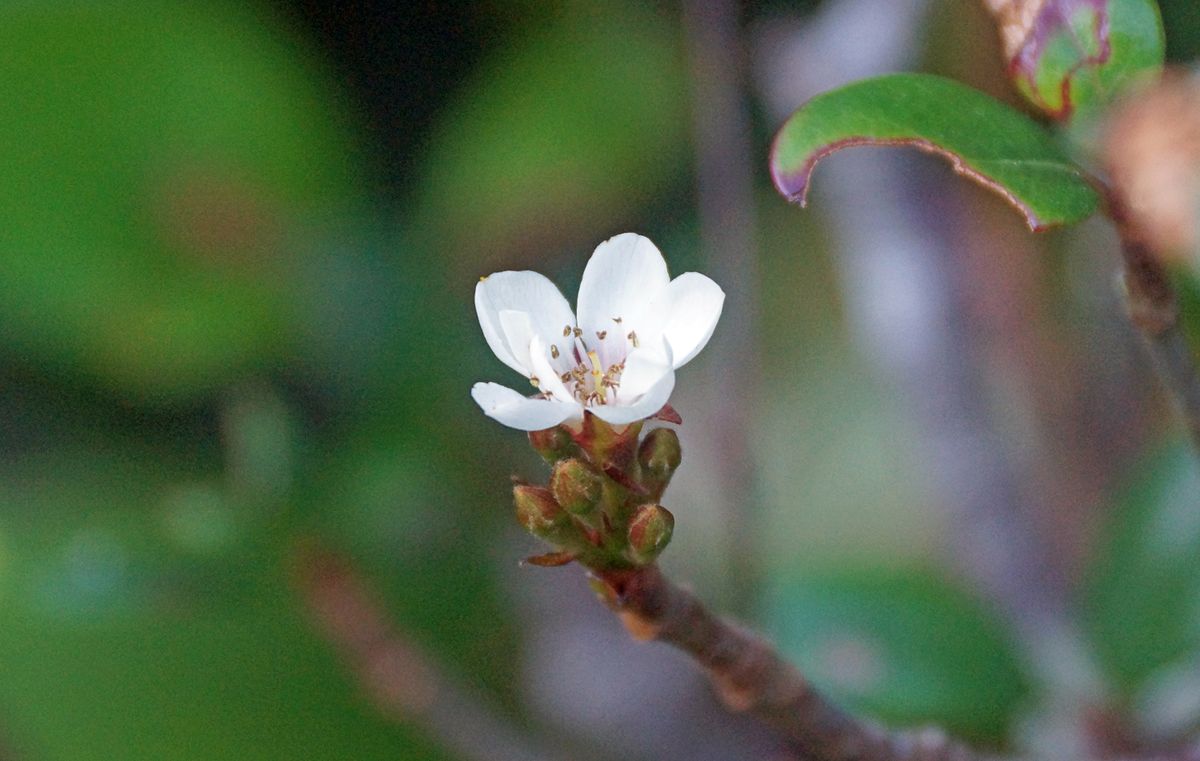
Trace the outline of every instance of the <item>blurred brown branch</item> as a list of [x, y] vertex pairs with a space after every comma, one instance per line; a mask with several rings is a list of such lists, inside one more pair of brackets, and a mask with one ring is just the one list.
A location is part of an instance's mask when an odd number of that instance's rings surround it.
[[728, 568], [733, 600], [747, 606], [758, 591], [757, 515], [753, 515], [759, 483], [751, 450], [749, 424], [759, 399], [761, 294], [759, 253], [755, 234], [754, 165], [750, 111], [746, 95], [744, 48], [738, 17], [738, 3], [727, 0], [686, 0], [682, 6], [682, 19], [687, 42], [692, 96], [692, 129], [695, 146], [696, 188], [702, 251], [707, 269], [727, 290], [721, 339], [711, 347], [710, 383], [723, 403], [713, 411], [714, 428], [722, 432], [724, 456], [715, 464], [720, 469], [722, 498], [729, 532]]
[[1180, 323], [1178, 298], [1168, 272], [1158, 251], [1154, 250], [1146, 233], [1133, 219], [1117, 190], [1107, 193], [1107, 213], [1120, 235], [1124, 268], [1123, 278], [1130, 319], [1140, 332], [1148, 348], [1157, 373], [1179, 410], [1195, 448], [1200, 452], [1200, 375], [1194, 354]]
[[399, 722], [418, 724], [442, 745], [467, 761], [552, 761], [557, 757], [533, 746], [531, 741], [494, 711], [481, 697], [439, 671], [432, 660], [388, 621], [381, 604], [347, 559], [324, 549], [305, 548], [298, 562], [297, 585], [316, 628], [346, 661], [378, 711], [385, 716]]

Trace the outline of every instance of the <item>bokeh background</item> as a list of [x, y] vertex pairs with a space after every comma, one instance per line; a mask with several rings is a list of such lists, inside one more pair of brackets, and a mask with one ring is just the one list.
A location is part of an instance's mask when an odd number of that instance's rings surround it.
[[[1119, 307], [1113, 237], [1101, 223], [1034, 238], [1004, 205], [926, 156], [866, 149], [823, 164], [808, 212], [789, 207], [771, 191], [765, 161], [772, 131], [805, 97], [862, 75], [910, 68], [954, 76], [1020, 107], [1005, 81], [995, 32], [980, 6], [959, 0], [414, 2], [319, 3], [308, 0], [6, 0], [0, 13], [0, 760], [24, 761], [107, 759], [783, 759], [771, 736], [722, 712], [691, 665], [664, 649], [631, 643], [574, 570], [520, 567], [539, 548], [512, 521], [508, 476], [546, 476], [521, 436], [483, 417], [467, 395], [475, 380], [518, 381], [485, 348], [470, 299], [477, 277], [501, 269], [539, 269], [573, 295], [588, 254], [599, 240], [632, 229], [656, 240], [674, 273], [701, 269], [726, 287], [727, 311], [706, 353], [682, 372], [676, 397], [686, 460], [665, 502], [679, 520], [664, 566], [714, 604], [757, 625], [840, 699], [895, 723], [939, 722], [986, 746], [1058, 750], [1165, 742], [1200, 725], [1200, 481]], [[1200, 12], [1193, 0], [1163, 0], [1171, 60], [1186, 63], [1200, 54]]]

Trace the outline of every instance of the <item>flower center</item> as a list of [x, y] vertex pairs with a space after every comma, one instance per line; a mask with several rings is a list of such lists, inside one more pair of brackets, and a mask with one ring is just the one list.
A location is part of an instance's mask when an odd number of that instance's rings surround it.
[[[636, 331], [622, 332], [622, 318], [617, 317], [612, 319], [616, 329], [596, 331], [592, 347], [585, 338], [583, 330], [576, 326], [566, 325], [563, 329], [564, 344], [555, 343], [550, 346], [551, 365], [560, 371], [559, 379], [572, 397], [584, 406], [592, 406], [614, 403], [618, 394], [621, 375], [625, 368], [625, 358], [631, 350], [640, 347]], [[542, 385], [537, 378], [530, 378], [534, 387], [540, 389]], [[554, 395], [542, 388], [543, 396], [549, 398]]]

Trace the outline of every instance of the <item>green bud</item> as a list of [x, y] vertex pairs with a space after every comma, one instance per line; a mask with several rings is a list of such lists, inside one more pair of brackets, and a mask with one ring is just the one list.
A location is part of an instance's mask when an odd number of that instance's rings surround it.
[[580, 516], [586, 516], [593, 512], [602, 496], [602, 477], [583, 461], [573, 458], [557, 461], [550, 480], [550, 489], [557, 502], [568, 512]]
[[678, 436], [674, 430], [667, 428], [658, 428], [648, 433], [642, 442], [638, 453], [639, 461], [643, 467], [658, 477], [668, 477], [680, 466], [682, 455], [681, 448]]
[[656, 504], [646, 504], [638, 508], [629, 526], [628, 533], [630, 552], [633, 560], [641, 565], [649, 564], [663, 551], [669, 542], [673, 533], [674, 517], [666, 508]]
[[514, 500], [518, 521], [531, 533], [538, 537], [550, 539], [556, 534], [558, 530], [569, 522], [570, 517], [555, 500], [550, 491], [546, 488], [526, 485], [518, 485], [513, 488]]
[[552, 463], [566, 457], [573, 456], [579, 452], [579, 448], [568, 430], [563, 425], [548, 429], [529, 432], [528, 437], [531, 445], [547, 462]]

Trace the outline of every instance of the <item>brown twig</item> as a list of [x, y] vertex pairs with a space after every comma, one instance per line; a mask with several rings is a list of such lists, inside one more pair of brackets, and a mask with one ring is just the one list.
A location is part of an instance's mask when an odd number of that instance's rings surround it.
[[1124, 268], [1123, 277], [1127, 309], [1132, 322], [1139, 331], [1149, 351], [1157, 374], [1176, 405], [1196, 449], [1200, 452], [1200, 375], [1194, 354], [1181, 325], [1178, 299], [1166, 268], [1154, 250], [1147, 236], [1140, 230], [1117, 193], [1110, 190], [1106, 195], [1106, 213], [1113, 223], [1120, 238]]
[[708, 672], [725, 704], [734, 712], [746, 712], [758, 717], [790, 740], [807, 760], [826, 761], [969, 761], [982, 758], [938, 729], [931, 728], [910, 732], [889, 732], [877, 724], [854, 717], [829, 701], [765, 641], [732, 623], [711, 613], [695, 596], [667, 580], [655, 565], [635, 570], [598, 572], [613, 594], [609, 600], [630, 634], [640, 640], [659, 640], [685, 651]]
[[[753, 715], [784, 735], [805, 761], [1001, 761], [1001, 758], [978, 753], [935, 727], [896, 732], [871, 721], [857, 718], [834, 704], [811, 685], [797, 669], [785, 660], [769, 643], [728, 620], [712, 614], [693, 594], [669, 581], [654, 564], [634, 570], [593, 572], [608, 588], [610, 604], [634, 639], [664, 642], [685, 652], [707, 671], [724, 703], [731, 711]], [[1200, 745], [1186, 745], [1171, 753], [1157, 753], [1126, 761], [1200, 761]]]
[[379, 712], [396, 721], [419, 724], [445, 747], [466, 761], [551, 761], [556, 757], [532, 745], [531, 741], [492, 710], [480, 696], [438, 671], [431, 659], [392, 626], [368, 587], [344, 558], [328, 551], [307, 549], [302, 553], [296, 582], [316, 627], [347, 662]]

